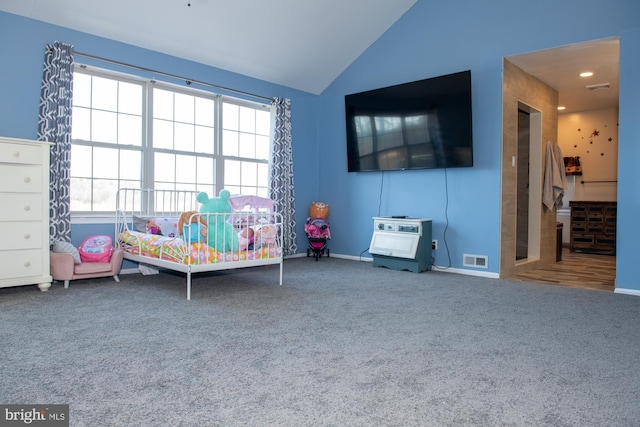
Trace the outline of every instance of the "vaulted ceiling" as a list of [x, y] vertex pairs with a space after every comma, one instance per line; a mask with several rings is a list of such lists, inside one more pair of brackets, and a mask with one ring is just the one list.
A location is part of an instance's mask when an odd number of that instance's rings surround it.
[[[160, 52], [318, 95], [359, 56], [415, 4], [417, 0], [390, 0], [386, 1], [354, 0], [147, 0], [0, 0], [0, 10]], [[508, 57], [514, 64], [558, 90], [561, 104], [566, 104], [568, 112], [618, 106], [618, 88], [619, 43], [617, 39], [611, 38]], [[590, 90], [585, 86], [609, 82], [609, 89]], [[595, 72], [593, 77], [585, 79], [577, 78], [577, 73], [588, 70]]]
[[320, 93], [347, 67], [404, 14], [417, 0], [370, 1], [364, 0], [148, 0], [0, 0], [0, 10], [130, 44], [316, 94]]

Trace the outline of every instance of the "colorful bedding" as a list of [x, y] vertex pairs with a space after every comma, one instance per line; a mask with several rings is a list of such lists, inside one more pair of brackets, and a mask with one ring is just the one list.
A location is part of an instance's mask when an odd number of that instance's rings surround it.
[[119, 234], [120, 246], [129, 253], [146, 256], [189, 265], [209, 264], [259, 259], [276, 258], [282, 256], [282, 250], [274, 244], [267, 244], [257, 249], [248, 249], [232, 252], [219, 252], [202, 242], [187, 243], [180, 237], [169, 237], [156, 234], [149, 234], [131, 230], [125, 230]]

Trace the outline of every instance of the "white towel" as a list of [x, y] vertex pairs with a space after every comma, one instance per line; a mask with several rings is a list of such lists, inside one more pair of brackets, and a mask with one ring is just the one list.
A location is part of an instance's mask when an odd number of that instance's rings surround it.
[[551, 210], [557, 205], [562, 207], [562, 199], [566, 185], [566, 178], [565, 174], [562, 154], [558, 145], [547, 141], [546, 144], [545, 163], [542, 201], [545, 206]]

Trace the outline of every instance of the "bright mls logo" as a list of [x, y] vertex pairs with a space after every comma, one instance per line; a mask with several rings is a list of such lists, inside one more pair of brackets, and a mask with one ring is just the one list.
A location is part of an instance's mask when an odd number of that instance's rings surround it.
[[0, 427], [19, 426], [56, 427], [69, 427], [69, 405], [0, 405]]

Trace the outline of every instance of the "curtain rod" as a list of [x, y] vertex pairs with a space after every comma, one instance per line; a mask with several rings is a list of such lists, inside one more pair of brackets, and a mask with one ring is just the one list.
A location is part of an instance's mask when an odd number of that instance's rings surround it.
[[579, 182], [582, 184], [589, 183], [616, 183], [619, 181], [615, 180], [595, 180], [587, 181], [583, 180]]
[[187, 85], [194, 83], [219, 89], [243, 95], [261, 99], [272, 102], [274, 98], [270, 98], [238, 90], [233, 89], [218, 85], [193, 79], [187, 78], [172, 74], [155, 70], [148, 68], [130, 64], [97, 56], [76, 51], [74, 51], [74, 55], [77, 55], [92, 59], [117, 65], [135, 69], [180, 80], [184, 80]]

